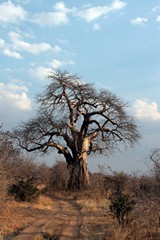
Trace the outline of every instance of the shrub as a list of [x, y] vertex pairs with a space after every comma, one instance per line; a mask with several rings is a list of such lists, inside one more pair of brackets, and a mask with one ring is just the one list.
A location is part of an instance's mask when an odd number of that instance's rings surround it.
[[21, 181], [20, 181], [16, 184], [14, 184], [10, 186], [8, 190], [9, 194], [13, 195], [17, 201], [25, 201], [29, 202], [36, 201], [37, 199], [40, 195], [42, 193], [41, 190], [39, 190], [29, 182]]
[[128, 176], [122, 172], [117, 173], [116, 171], [114, 174], [115, 175], [107, 175], [105, 176], [103, 182], [104, 180], [104, 185], [107, 191], [110, 190], [111, 190], [111, 192], [117, 195], [122, 193], [124, 190], [126, 186], [126, 181], [127, 183]]
[[94, 196], [99, 196], [99, 197], [104, 195], [106, 194], [106, 190], [103, 179], [104, 179], [105, 175], [102, 173], [90, 173], [90, 189]]
[[123, 227], [127, 225], [129, 222], [129, 216], [131, 212], [134, 208], [135, 202], [133, 198], [126, 194], [122, 194], [118, 195], [114, 195], [110, 197], [110, 203], [109, 208], [111, 212], [116, 218], [118, 222], [119, 226]]

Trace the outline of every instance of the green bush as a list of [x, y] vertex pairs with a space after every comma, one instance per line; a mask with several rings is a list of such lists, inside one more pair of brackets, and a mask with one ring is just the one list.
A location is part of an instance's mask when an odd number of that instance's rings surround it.
[[13, 195], [17, 201], [24, 201], [29, 202], [36, 201], [38, 197], [39, 197], [42, 192], [39, 190], [29, 182], [21, 181], [20, 181], [16, 184], [14, 184], [10, 186], [8, 190], [9, 194]]
[[119, 226], [123, 227], [127, 225], [128, 224], [131, 211], [134, 209], [134, 205], [136, 204], [134, 199], [130, 196], [126, 194], [121, 194], [119, 195], [115, 195], [110, 197], [110, 203], [109, 208], [111, 212], [116, 218], [118, 222]]

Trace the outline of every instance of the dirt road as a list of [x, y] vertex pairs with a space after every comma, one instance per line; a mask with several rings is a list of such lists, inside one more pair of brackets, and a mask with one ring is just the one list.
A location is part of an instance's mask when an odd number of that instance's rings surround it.
[[26, 228], [22, 231], [15, 237], [11, 239], [18, 240], [41, 240], [48, 239], [65, 240], [82, 239], [80, 236], [80, 232], [83, 219], [82, 218], [80, 210], [76, 203], [74, 199], [63, 198], [57, 198], [55, 199], [54, 200], [54, 209], [53, 209], [49, 212], [44, 212], [44, 214], [40, 216], [42, 217], [36, 219]]
[[80, 232], [83, 220], [81, 213], [79, 208], [74, 201], [68, 201], [68, 204], [71, 210], [71, 212], [67, 213], [67, 212], [65, 213], [66, 217], [66, 222], [63, 226], [62, 231], [59, 238], [60, 240], [71, 239], [83, 239], [81, 238], [80, 237]]

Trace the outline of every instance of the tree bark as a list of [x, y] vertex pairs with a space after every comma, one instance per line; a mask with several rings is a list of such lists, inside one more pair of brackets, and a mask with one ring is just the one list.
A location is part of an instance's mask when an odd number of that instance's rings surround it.
[[89, 176], [87, 163], [86, 159], [81, 157], [81, 158], [76, 159], [76, 161], [71, 165], [69, 167], [70, 174], [68, 182], [68, 187], [67, 185], [68, 190], [75, 190], [88, 189], [90, 187]]

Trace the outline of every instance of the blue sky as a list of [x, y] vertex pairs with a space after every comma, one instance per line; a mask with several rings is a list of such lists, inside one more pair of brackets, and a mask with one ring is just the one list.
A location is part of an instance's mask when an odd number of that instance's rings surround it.
[[35, 107], [35, 97], [48, 83], [47, 75], [49, 71], [63, 70], [67, 70], [72, 73], [78, 74], [85, 82], [93, 82], [97, 88], [103, 88], [112, 91], [129, 103], [130, 107], [128, 110], [136, 117], [142, 136], [141, 140], [134, 150], [123, 151], [123, 153], [117, 153], [107, 158], [100, 158], [99, 162], [96, 158], [89, 160], [89, 166], [91, 170], [96, 169], [96, 163], [109, 165], [115, 170], [120, 170], [129, 172], [138, 170], [142, 172], [147, 171], [144, 161], [152, 149], [160, 146], [160, 70], [160, 1], [156, 0], [148, 1], [144, 0], [138, 1], [102, 0], [62, 1], [36, 0], [16, 0], [4, 1], [0, 0], [0, 105], [0, 122], [3, 123], [5, 129], [9, 129], [17, 125], [21, 120], [25, 120], [33, 115]]

